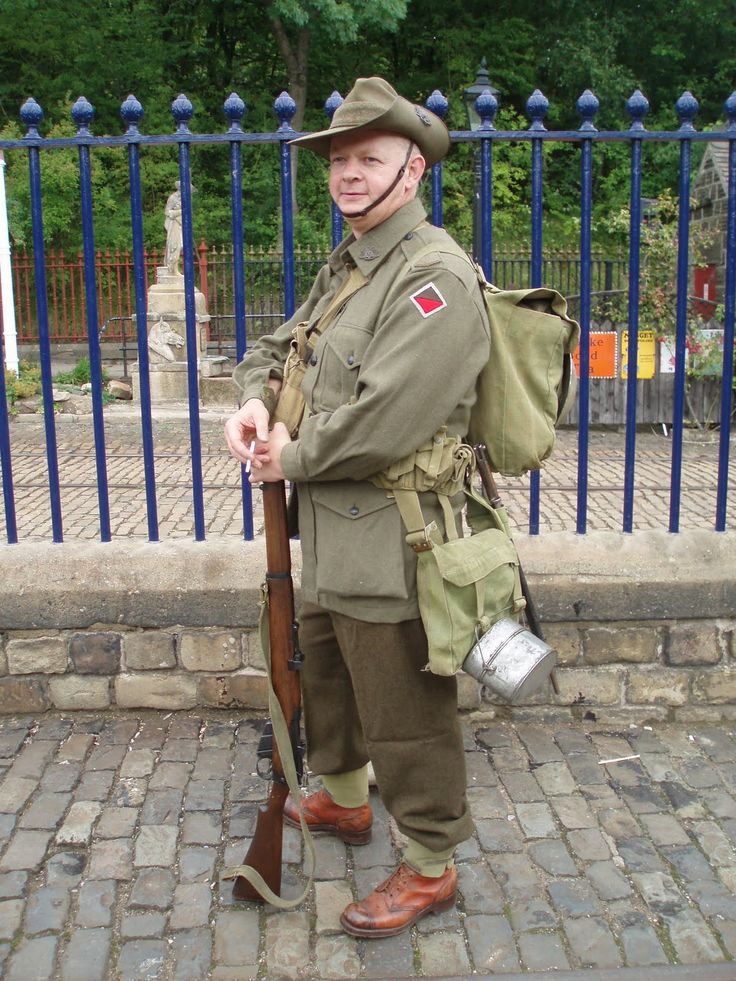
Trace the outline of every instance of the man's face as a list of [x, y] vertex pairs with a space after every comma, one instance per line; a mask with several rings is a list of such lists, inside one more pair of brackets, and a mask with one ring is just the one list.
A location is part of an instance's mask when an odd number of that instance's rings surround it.
[[413, 197], [425, 166], [424, 159], [415, 148], [399, 183], [380, 204], [363, 217], [351, 219], [350, 215], [362, 211], [379, 198], [391, 185], [405, 161], [410, 144], [408, 138], [380, 131], [365, 131], [335, 136], [331, 141], [329, 189], [334, 202], [344, 214], [356, 237], [381, 223]]

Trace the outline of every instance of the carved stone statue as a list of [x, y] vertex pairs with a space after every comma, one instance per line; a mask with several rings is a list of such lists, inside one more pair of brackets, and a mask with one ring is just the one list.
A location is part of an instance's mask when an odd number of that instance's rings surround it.
[[160, 316], [158, 321], [151, 327], [148, 338], [148, 344], [152, 363], [175, 362], [177, 359], [175, 349], [184, 347], [185, 339], [176, 331]]
[[183, 243], [182, 222], [182, 212], [180, 188], [180, 181], [175, 181], [175, 190], [168, 198], [165, 207], [165, 218], [166, 240], [165, 261], [167, 269], [172, 275], [179, 274], [179, 260], [182, 250]]

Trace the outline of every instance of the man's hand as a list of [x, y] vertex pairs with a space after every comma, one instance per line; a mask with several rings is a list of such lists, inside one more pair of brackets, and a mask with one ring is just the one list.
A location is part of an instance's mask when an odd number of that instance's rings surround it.
[[292, 441], [285, 423], [276, 422], [271, 432], [264, 452], [254, 460], [253, 466], [258, 468], [256, 472], [251, 472], [250, 483], [273, 482], [286, 479], [281, 464], [281, 455], [283, 447]]
[[[261, 468], [263, 456], [258, 456], [259, 449], [262, 455], [269, 441], [269, 413], [264, 403], [259, 398], [251, 398], [241, 408], [228, 419], [225, 425], [225, 436], [230, 454], [243, 464], [251, 462], [252, 468]], [[251, 446], [255, 440], [256, 448], [251, 452]]]

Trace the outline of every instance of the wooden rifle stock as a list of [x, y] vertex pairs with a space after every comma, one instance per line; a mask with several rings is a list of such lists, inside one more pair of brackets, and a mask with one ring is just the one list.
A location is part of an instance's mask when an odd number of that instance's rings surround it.
[[[291, 745], [295, 758], [297, 773], [301, 773], [299, 726], [300, 722], [301, 695], [298, 671], [300, 656], [296, 648], [296, 634], [290, 548], [287, 527], [287, 511], [284, 481], [262, 484], [267, 561], [266, 583], [268, 608], [267, 612], [270, 641], [271, 683], [287, 724]], [[258, 871], [273, 893], [280, 896], [282, 856], [283, 809], [289, 792], [277, 743], [274, 737], [271, 744], [272, 778], [267, 800], [258, 807], [255, 833], [243, 863]], [[244, 876], [237, 876], [233, 888], [234, 899], [263, 902], [263, 897]]]

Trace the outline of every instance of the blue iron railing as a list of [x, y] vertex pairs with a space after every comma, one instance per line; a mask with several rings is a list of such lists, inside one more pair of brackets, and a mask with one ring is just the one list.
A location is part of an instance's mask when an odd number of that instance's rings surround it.
[[[103, 417], [101, 365], [96, 301], [94, 231], [90, 170], [95, 147], [127, 147], [129, 177], [142, 440], [149, 540], [158, 541], [157, 499], [148, 354], [140, 165], [140, 152], [150, 146], [176, 146], [181, 190], [192, 497], [196, 540], [206, 537], [199, 418], [190, 148], [205, 144], [229, 144], [235, 334], [238, 360], [246, 350], [243, 221], [243, 176], [241, 156], [242, 145], [276, 144], [279, 148], [284, 274], [284, 313], [290, 318], [296, 306], [290, 141], [297, 135], [291, 126], [296, 103], [284, 92], [273, 103], [279, 123], [276, 132], [249, 133], [242, 127], [246, 106], [235, 92], [223, 104], [228, 127], [224, 133], [198, 134], [189, 129], [194, 107], [182, 94], [171, 104], [176, 131], [165, 135], [145, 135], [138, 129], [144, 108], [130, 95], [120, 109], [127, 128], [121, 136], [94, 137], [90, 129], [95, 110], [85, 98], [78, 99], [71, 112], [78, 131], [75, 137], [46, 139], [38, 131], [44, 112], [31, 97], [21, 108], [20, 117], [28, 132], [21, 140], [0, 140], [1, 149], [27, 154], [32, 218], [35, 284], [49, 493], [53, 542], [63, 541], [61, 500], [53, 404], [41, 185], [41, 154], [54, 148], [78, 148], [89, 356], [93, 378], [93, 409], [100, 534], [102, 542], [111, 539]], [[588, 90], [576, 102], [582, 125], [576, 130], [548, 131], [544, 125], [549, 103], [539, 89], [527, 100], [528, 130], [502, 131], [493, 127], [498, 105], [489, 89], [475, 101], [481, 121], [479, 130], [451, 132], [453, 142], [476, 144], [479, 150], [480, 262], [490, 279], [493, 264], [493, 148], [496, 143], [529, 142], [531, 146], [531, 285], [543, 284], [543, 144], [562, 141], [580, 146], [580, 278], [579, 317], [581, 325], [577, 483], [577, 532], [587, 529], [590, 384], [591, 266], [594, 148], [598, 143], [623, 142], [630, 146], [630, 233], [628, 287], [629, 354], [628, 358], [623, 531], [632, 532], [634, 507], [640, 263], [642, 144], [653, 141], [680, 144], [675, 393], [670, 484], [669, 531], [679, 531], [687, 327], [689, 210], [692, 144], [704, 141], [727, 141], [729, 150], [724, 333], [715, 531], [725, 531], [733, 393], [734, 327], [736, 284], [736, 92], [725, 101], [726, 126], [720, 131], [696, 132], [693, 122], [699, 105], [688, 91], [675, 103], [680, 127], [673, 131], [649, 131], [643, 126], [649, 103], [637, 90], [626, 103], [631, 122], [628, 130], [600, 131], [594, 126], [599, 102]], [[0, 454], [7, 541], [12, 545], [18, 540], [5, 379], [0, 371]], [[431, 218], [438, 226], [443, 220], [443, 164], [437, 163], [431, 173]], [[539, 533], [540, 474], [530, 476], [529, 532]], [[242, 471], [243, 522], [245, 538], [253, 538], [251, 487]], [[427, 107], [444, 119], [449, 103], [437, 90], [427, 99]], [[330, 217], [333, 246], [343, 235], [343, 220], [333, 205]], [[330, 117], [342, 100], [334, 92], [324, 106]]]

